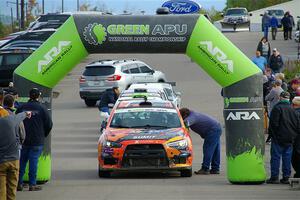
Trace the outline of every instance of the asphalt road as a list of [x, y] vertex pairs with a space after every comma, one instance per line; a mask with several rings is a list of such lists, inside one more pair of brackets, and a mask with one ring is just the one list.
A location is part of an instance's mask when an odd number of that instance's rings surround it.
[[[85, 65], [95, 59], [112, 58], [116, 59], [131, 58], [140, 59], [166, 73], [169, 80], [177, 82], [177, 90], [182, 92], [184, 106], [212, 115], [223, 123], [222, 111], [223, 103], [220, 93], [221, 88], [199, 67], [184, 55], [157, 54], [145, 55], [147, 54], [132, 55], [92, 54], [74, 69], [55, 89], [60, 92], [60, 96], [53, 101], [53, 112], [54, 128], [52, 132], [52, 154], [53, 158], [52, 179], [44, 187], [42, 191], [36, 192], [23, 191], [17, 193], [17, 199], [28, 200], [83, 200], [105, 199], [112, 200], [121, 199], [125, 200], [184, 199], [299, 199], [300, 191], [290, 190], [287, 185], [231, 185], [226, 178], [226, 172], [224, 131], [222, 137], [222, 162], [220, 175], [208, 175], [200, 176], [194, 175], [190, 178], [181, 178], [178, 173], [166, 174], [155, 173], [121, 174], [108, 179], [99, 179], [97, 175], [97, 150], [98, 130], [100, 119], [97, 108], [87, 108], [84, 103], [79, 97], [78, 79]], [[227, 37], [231, 40], [249, 57], [254, 55], [257, 43], [262, 35], [258, 33], [242, 32], [244, 33], [226, 33]], [[272, 47], [277, 47], [283, 55], [290, 56], [296, 55], [296, 44], [292, 41], [285, 41], [281, 40], [272, 42]], [[195, 154], [193, 168], [195, 170], [200, 168], [202, 157], [202, 141], [199, 136], [192, 133], [194, 149]], [[266, 146], [266, 169], [269, 174], [269, 146]]]

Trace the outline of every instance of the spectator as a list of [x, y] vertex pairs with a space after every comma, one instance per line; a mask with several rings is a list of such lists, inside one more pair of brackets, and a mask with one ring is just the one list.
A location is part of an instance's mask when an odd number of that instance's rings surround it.
[[13, 95], [14, 99], [14, 108], [17, 109], [20, 105], [18, 101], [17, 102], [18, 97], [18, 93], [15, 87], [14, 86], [13, 82], [10, 82], [9, 85], [9, 87], [5, 90], [7, 94]]
[[267, 11], [266, 10], [262, 18], [262, 29], [264, 33], [264, 37], [267, 39], [268, 39], [268, 35], [270, 24], [270, 16], [269, 16]]
[[[14, 105], [14, 97], [12, 95], [8, 94], [6, 95], [5, 96], [3, 102], [3, 107], [8, 111], [10, 115], [15, 115], [16, 108], [15, 110]], [[25, 137], [25, 130], [24, 123], [22, 122], [20, 122], [20, 124], [16, 131], [17, 135], [17, 140], [19, 147], [19, 152], [21, 149], [23, 141], [24, 143]]]
[[269, 67], [273, 70], [271, 71], [275, 74], [276, 73], [280, 73], [282, 71], [284, 63], [283, 64], [283, 60], [279, 52], [275, 47], [272, 52], [273, 52], [269, 60]]
[[289, 21], [288, 15], [289, 14], [285, 13], [283, 18], [281, 19], [281, 23], [283, 27], [283, 32], [284, 40], [288, 40], [288, 32], [290, 20]]
[[291, 166], [292, 146], [293, 142], [299, 131], [299, 127], [300, 121], [298, 113], [291, 106], [289, 100], [290, 96], [288, 92], [282, 92], [280, 95], [280, 101], [274, 107], [271, 112], [269, 130], [269, 135], [270, 133], [272, 138], [271, 147], [271, 158], [270, 162], [271, 166], [271, 176], [266, 182], [270, 184], [279, 184], [279, 176], [280, 160], [282, 157], [282, 179], [280, 179], [280, 183], [287, 184], [290, 182], [288, 180], [291, 174]]
[[[293, 148], [292, 159], [292, 165], [295, 171], [294, 178], [300, 178], [300, 134], [298, 131], [298, 136], [296, 138], [294, 142]], [[300, 96], [298, 96], [293, 99], [293, 106], [296, 111], [300, 114]]]
[[260, 51], [256, 51], [256, 56], [252, 58], [253, 63], [257, 65], [262, 71], [263, 72], [264, 72], [267, 66], [267, 61], [265, 57], [261, 56], [261, 55]]
[[285, 91], [289, 90], [288, 89], [288, 85], [285, 80], [285, 75], [282, 73], [276, 73], [275, 76], [276, 81], [277, 80], [281, 80], [282, 82], [281, 88]]
[[278, 103], [280, 99], [280, 95], [284, 90], [281, 88], [282, 82], [281, 80], [275, 80], [274, 85], [274, 86], [271, 90], [270, 92], [265, 98], [266, 101], [270, 102], [268, 110], [269, 110], [269, 114], [270, 114], [274, 106]]
[[16, 129], [21, 121], [23, 121], [26, 117], [30, 118], [32, 112], [23, 112], [16, 115], [10, 115], [4, 108], [0, 107], [0, 166], [0, 200], [16, 200], [16, 193], [18, 180], [19, 166], [19, 156], [16, 138]]
[[98, 108], [99, 108], [100, 112], [108, 113], [109, 115], [109, 104], [114, 104], [117, 100], [119, 96], [120, 92], [118, 87], [113, 87], [112, 89], [108, 89], [102, 94]]
[[293, 79], [289, 84], [288, 89], [289, 94], [290, 92], [290, 101], [291, 103], [293, 99], [296, 95], [297, 93], [297, 90], [300, 86], [300, 80], [298, 79]]
[[291, 15], [289, 11], [287, 13], [289, 21], [288, 28], [288, 37], [291, 41], [292, 39], [292, 30], [294, 26], [295, 28], [295, 24], [293, 16]]
[[181, 108], [180, 113], [185, 122], [187, 126], [196, 133], [200, 135], [204, 139], [203, 150], [203, 159], [202, 168], [194, 173], [196, 174], [219, 174], [220, 166], [220, 138], [222, 130], [220, 123], [215, 119], [207, 115], [189, 110], [188, 108]]
[[271, 53], [271, 49], [269, 41], [264, 37], [260, 40], [260, 41], [257, 47], [257, 51], [259, 51], [261, 56], [265, 57], [268, 62]]
[[278, 27], [278, 21], [275, 14], [273, 14], [270, 21], [271, 30], [272, 36], [272, 40], [276, 40], [277, 31]]
[[29, 160], [29, 191], [37, 191], [42, 189], [41, 186], [36, 186], [36, 176], [39, 156], [41, 155], [43, 148], [45, 137], [48, 136], [52, 128], [52, 122], [51, 117], [47, 109], [41, 104], [40, 104], [39, 100], [41, 93], [37, 88], [32, 88], [29, 93], [29, 101], [18, 108], [17, 113], [22, 111], [31, 110], [33, 113], [31, 120], [24, 120], [24, 124], [26, 133], [26, 137], [21, 151], [20, 166], [20, 174], [19, 178], [18, 191], [23, 191], [23, 178], [28, 160]]

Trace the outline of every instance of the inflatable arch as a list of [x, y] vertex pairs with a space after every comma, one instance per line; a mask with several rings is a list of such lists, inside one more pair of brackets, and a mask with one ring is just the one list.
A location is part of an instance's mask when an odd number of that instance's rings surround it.
[[[262, 81], [260, 69], [255, 65], [236, 47], [224, 36], [202, 15], [180, 15], [130, 16], [106, 16], [94, 14], [78, 14], [73, 15], [39, 48], [14, 71], [14, 82], [19, 91], [21, 99], [26, 100], [30, 88], [37, 87], [42, 90], [44, 103], [51, 111], [52, 88], [74, 67], [89, 54], [94, 53], [185, 53], [200, 66], [223, 88], [224, 102], [224, 115], [226, 130], [227, 178], [232, 183], [263, 183], [266, 177], [264, 165], [264, 144], [262, 98]], [[46, 141], [43, 153], [39, 161], [38, 181], [48, 181], [51, 176], [51, 135]]]

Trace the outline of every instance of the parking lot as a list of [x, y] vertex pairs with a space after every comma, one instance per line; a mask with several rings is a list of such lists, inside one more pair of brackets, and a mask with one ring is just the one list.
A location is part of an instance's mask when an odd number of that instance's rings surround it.
[[[129, 54], [95, 54], [89, 56], [68, 74], [54, 90], [60, 92], [59, 98], [53, 100], [53, 114], [54, 128], [52, 132], [52, 179], [44, 185], [43, 191], [37, 192], [19, 191], [16, 199], [33, 200], [47, 200], [53, 199], [57, 200], [102, 199], [150, 199], [252, 199], [299, 199], [300, 191], [290, 190], [287, 185], [232, 185], [226, 179], [225, 134], [223, 130], [222, 139], [222, 162], [221, 175], [194, 175], [190, 178], [181, 178], [178, 173], [164, 174], [158, 173], [118, 174], [108, 179], [99, 179], [97, 173], [97, 141], [99, 137], [98, 129], [101, 121], [97, 107], [87, 108], [79, 96], [78, 80], [85, 65], [92, 61], [107, 58], [113, 59], [134, 58], [140, 59], [156, 69], [165, 72], [169, 81], [176, 81], [177, 85], [176, 89], [182, 93], [183, 106], [212, 115], [223, 123], [223, 100], [220, 94], [221, 88], [203, 71], [185, 55], [157, 54], [139, 54], [135, 55]], [[254, 55], [257, 43], [263, 34], [255, 32], [226, 33], [225, 35], [232, 41], [250, 58]], [[271, 42], [272, 48], [277, 48], [285, 57], [292, 58], [297, 54], [296, 42], [292, 41], [283, 41], [281, 34], [279, 33], [279, 41]], [[194, 159], [193, 170], [200, 169], [202, 157], [202, 140], [192, 132], [194, 151]], [[266, 145], [266, 169], [269, 174], [269, 146]]]

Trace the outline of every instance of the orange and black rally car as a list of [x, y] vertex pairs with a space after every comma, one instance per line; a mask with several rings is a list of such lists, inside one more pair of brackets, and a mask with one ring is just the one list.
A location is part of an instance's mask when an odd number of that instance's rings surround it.
[[193, 159], [192, 144], [188, 129], [186, 129], [177, 107], [168, 101], [160, 100], [146, 100], [140, 100], [120, 101], [114, 106], [102, 135], [99, 137], [98, 146], [99, 177], [109, 177], [113, 171], [167, 171], [172, 170], [179, 171], [182, 177], [188, 177], [192, 176], [192, 161]]

